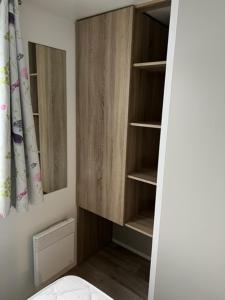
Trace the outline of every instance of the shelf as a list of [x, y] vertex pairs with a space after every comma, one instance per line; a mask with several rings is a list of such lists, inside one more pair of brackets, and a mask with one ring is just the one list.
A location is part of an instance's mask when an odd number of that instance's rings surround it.
[[161, 72], [165, 71], [166, 65], [166, 61], [156, 61], [158, 62], [153, 62], [137, 63], [133, 64], [133, 67], [146, 70], [148, 71]]
[[39, 113], [33, 113], [33, 116], [39, 116]]
[[153, 213], [149, 211], [144, 211], [140, 213], [130, 221], [125, 224], [125, 226], [134, 230], [140, 233], [148, 236], [151, 237], [153, 236], [153, 230], [154, 220]]
[[149, 184], [153, 185], [157, 185], [157, 170], [155, 169], [144, 169], [138, 172], [134, 172], [128, 175], [128, 178], [139, 181]]
[[32, 73], [31, 72], [30, 77], [35, 77], [39, 74], [36, 73]]
[[153, 128], [157, 129], [161, 129], [161, 123], [159, 122], [141, 122], [143, 123], [139, 122], [131, 122], [130, 124], [131, 126], [140, 127]]

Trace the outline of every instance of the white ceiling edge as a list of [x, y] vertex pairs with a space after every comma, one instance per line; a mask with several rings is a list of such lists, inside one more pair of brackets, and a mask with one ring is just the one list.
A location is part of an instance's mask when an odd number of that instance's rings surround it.
[[[130, 5], [134, 5], [146, 2], [148, 1], [143, 0], [62, 0], [24, 0], [22, 5], [26, 5], [27, 1], [29, 1], [29, 4], [34, 4], [49, 12], [58, 16], [66, 18], [73, 21], [83, 18], [101, 13]], [[154, 10], [148, 14], [165, 24], [168, 24], [169, 18], [169, 8], [161, 8], [163, 9]]]
[[[119, 8], [131, 5], [136, 5], [141, 3], [150, 2], [146, 0], [22, 0], [23, 5], [30, 4], [40, 8], [54, 15], [73, 21], [98, 14]], [[166, 7], [164, 8], [158, 9], [148, 12], [149, 15], [166, 25], [169, 25], [170, 13], [170, 7]]]
[[57, 16], [66, 18], [73, 21], [90, 16], [102, 13], [108, 11], [127, 6], [139, 4], [147, 1], [143, 0], [24, 0], [22, 5], [26, 5], [26, 3], [33, 4]]

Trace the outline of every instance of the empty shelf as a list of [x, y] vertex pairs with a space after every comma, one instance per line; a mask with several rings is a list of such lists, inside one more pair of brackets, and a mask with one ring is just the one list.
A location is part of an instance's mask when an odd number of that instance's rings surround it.
[[151, 237], [153, 236], [153, 232], [154, 218], [153, 213], [148, 211], [143, 211], [128, 222], [124, 225], [138, 232], [148, 236]]
[[157, 185], [157, 170], [155, 169], [145, 169], [138, 172], [134, 172], [128, 175], [128, 178], [139, 181], [153, 185]]
[[158, 71], [160, 72], [165, 71], [166, 63], [166, 61], [156, 61], [158, 62], [153, 62], [137, 63], [133, 64], [134, 67], [137, 68], [143, 69], [149, 71]]
[[39, 113], [33, 113], [33, 116], [39, 116]]
[[133, 126], [140, 127], [153, 128], [160, 129], [161, 127], [161, 126], [160, 122], [131, 122], [130, 125]]
[[34, 77], [37, 76], [37, 73], [32, 73], [31, 72], [30, 77]]

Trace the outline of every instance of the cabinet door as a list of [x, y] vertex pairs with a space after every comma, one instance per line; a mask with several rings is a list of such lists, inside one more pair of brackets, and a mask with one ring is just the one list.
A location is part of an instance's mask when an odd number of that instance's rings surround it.
[[67, 120], [66, 113], [67, 109], [66, 92], [66, 52], [62, 50], [57, 49], [41, 45], [36, 45], [37, 70], [38, 76], [38, 108], [40, 115], [40, 136], [41, 168], [43, 180], [43, 189], [45, 193], [53, 192], [53, 191], [67, 187]]
[[133, 17], [134, 11], [133, 7], [129, 7], [82, 20], [77, 22], [77, 191], [78, 205], [83, 208], [110, 220], [116, 223], [123, 224], [124, 204], [125, 167], [127, 132], [129, 92], [130, 84], [131, 56], [133, 23]]

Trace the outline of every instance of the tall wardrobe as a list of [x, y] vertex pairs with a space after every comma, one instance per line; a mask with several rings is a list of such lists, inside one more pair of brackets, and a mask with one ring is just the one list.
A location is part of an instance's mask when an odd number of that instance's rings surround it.
[[143, 5], [130, 6], [80, 20], [76, 24], [76, 31], [77, 105], [76, 109], [77, 127], [77, 182], [78, 228], [78, 262], [80, 262], [112, 240], [112, 231], [114, 224], [118, 224], [121, 230], [126, 227], [151, 239], [153, 235], [155, 200], [157, 185], [157, 171], [159, 151], [165, 75], [169, 26], [170, 0], [155, 0]]

